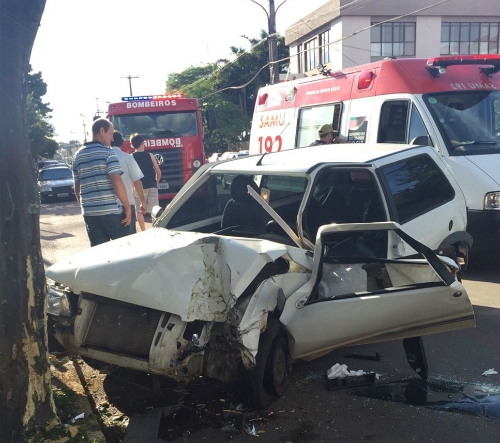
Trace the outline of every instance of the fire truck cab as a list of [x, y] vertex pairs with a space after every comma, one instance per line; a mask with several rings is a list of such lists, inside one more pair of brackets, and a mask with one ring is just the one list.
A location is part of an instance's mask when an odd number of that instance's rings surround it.
[[395, 143], [433, 146], [459, 184], [466, 200], [468, 211], [468, 232], [474, 237], [474, 250], [487, 250], [500, 244], [500, 73], [500, 55], [441, 56], [429, 59], [387, 59], [334, 72], [325, 69], [318, 75], [264, 87], [259, 91], [253, 119], [250, 144], [250, 154], [263, 154], [287, 149], [307, 147], [318, 138], [318, 128], [325, 123], [332, 124], [336, 137], [347, 144], [334, 145], [331, 149], [349, 149], [349, 143]]

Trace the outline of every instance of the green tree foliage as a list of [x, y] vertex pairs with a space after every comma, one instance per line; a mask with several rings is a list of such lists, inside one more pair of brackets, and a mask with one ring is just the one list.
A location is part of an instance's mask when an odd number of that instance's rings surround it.
[[42, 97], [47, 93], [47, 84], [43, 81], [41, 72], [36, 73], [32, 73], [30, 69], [27, 79], [26, 114], [26, 121], [32, 156], [34, 157], [38, 156], [52, 158], [59, 147], [56, 141], [52, 138], [54, 135], [54, 128], [48, 121], [52, 110], [47, 103], [42, 102]]
[[[241, 48], [230, 47], [234, 60], [225, 59], [202, 66], [191, 66], [180, 73], [170, 74], [165, 85], [168, 92], [182, 91], [188, 97], [193, 97], [199, 99], [203, 109], [210, 107], [216, 111], [217, 121], [217, 129], [210, 131], [205, 130], [205, 150], [207, 155], [236, 148], [242, 142], [248, 140], [251, 126], [251, 121], [258, 91], [263, 86], [269, 83], [269, 77], [267, 33], [261, 30], [260, 39], [251, 39], [246, 37], [252, 46], [249, 52]], [[278, 53], [281, 71], [288, 67], [289, 50], [285, 45], [283, 37], [278, 37]]]

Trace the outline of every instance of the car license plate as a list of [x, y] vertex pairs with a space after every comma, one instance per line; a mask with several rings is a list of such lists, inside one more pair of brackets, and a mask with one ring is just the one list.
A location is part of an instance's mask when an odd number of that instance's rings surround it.
[[61, 194], [57, 194], [58, 199], [59, 198], [62, 197], [69, 197], [69, 193], [59, 193]]
[[158, 189], [169, 189], [169, 183], [167, 182], [160, 182], [158, 186]]

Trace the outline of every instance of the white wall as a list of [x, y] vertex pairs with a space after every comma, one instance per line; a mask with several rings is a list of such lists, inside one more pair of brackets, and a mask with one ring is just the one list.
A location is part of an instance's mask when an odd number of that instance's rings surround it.
[[434, 16], [418, 16], [416, 23], [416, 51], [415, 58], [425, 58], [436, 57], [440, 55], [441, 35], [441, 17]]
[[337, 69], [349, 67], [370, 62], [370, 29], [360, 32], [358, 32], [362, 29], [369, 27], [371, 23], [371, 18], [368, 16], [351, 16], [342, 18], [342, 31], [343, 37], [347, 37], [341, 42], [343, 55], [341, 66], [331, 66], [335, 69]]

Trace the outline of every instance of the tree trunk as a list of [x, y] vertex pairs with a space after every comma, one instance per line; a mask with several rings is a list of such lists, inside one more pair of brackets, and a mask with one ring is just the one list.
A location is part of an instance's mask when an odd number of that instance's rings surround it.
[[0, 234], [0, 442], [15, 442], [28, 441], [27, 437], [56, 418], [51, 392], [51, 375], [48, 361], [45, 306], [44, 269], [40, 243], [39, 214], [39, 200], [36, 189], [35, 170], [29, 147], [25, 120], [26, 98], [26, 81], [32, 47], [45, 5], [45, 0], [0, 0]]

